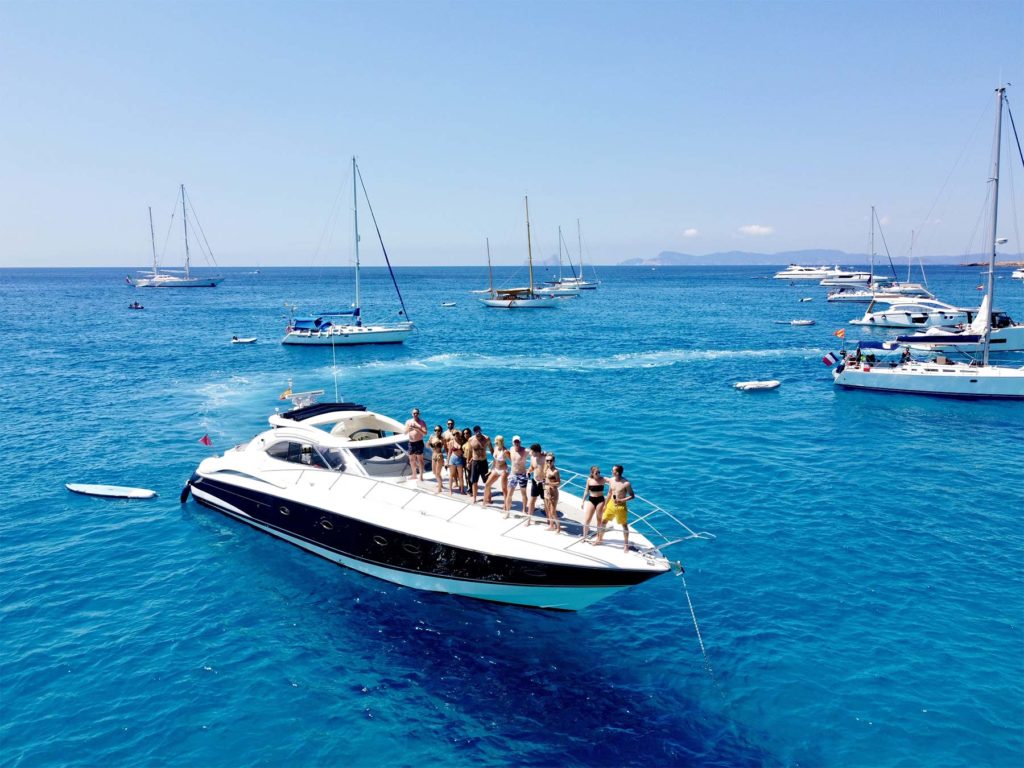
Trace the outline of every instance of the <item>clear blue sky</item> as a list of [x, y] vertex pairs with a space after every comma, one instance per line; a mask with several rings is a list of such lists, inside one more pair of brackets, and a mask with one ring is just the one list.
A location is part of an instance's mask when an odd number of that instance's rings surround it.
[[[671, 250], [700, 254], [734, 249], [767, 252], [814, 248], [866, 251], [869, 205], [878, 206], [893, 253], [906, 253], [911, 228], [921, 231], [917, 252], [952, 255], [969, 249], [985, 199], [995, 85], [1007, 80], [1019, 130], [1024, 128], [1024, 2], [457, 2], [289, 3], [0, 2], [0, 266], [95, 265], [145, 266], [150, 257], [147, 206], [153, 205], [161, 247], [178, 184], [185, 183], [221, 264], [300, 265], [350, 259], [348, 213], [335, 231], [329, 253], [315, 253], [352, 154], [357, 155], [390, 252], [400, 264], [482, 264], [488, 235], [496, 263], [518, 263], [526, 256], [521, 196], [529, 193], [536, 246], [544, 256], [557, 249], [556, 227], [562, 223], [574, 248], [577, 216], [593, 260], [606, 264]], [[180, 248], [174, 236], [167, 260]]]

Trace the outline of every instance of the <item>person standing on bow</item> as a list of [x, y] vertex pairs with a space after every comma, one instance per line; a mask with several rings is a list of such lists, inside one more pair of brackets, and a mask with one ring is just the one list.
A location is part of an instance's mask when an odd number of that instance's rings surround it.
[[523, 513], [527, 513], [527, 468], [526, 464], [527, 452], [523, 447], [520, 435], [515, 435], [512, 440], [512, 448], [509, 452], [511, 465], [511, 473], [508, 479], [508, 490], [504, 498], [504, 517], [508, 518], [511, 510], [513, 494], [518, 487], [521, 495]]
[[445, 459], [445, 442], [442, 436], [442, 429], [440, 425], [434, 427], [434, 433], [429, 439], [428, 444], [432, 452], [432, 468], [437, 484], [435, 493], [440, 494], [443, 489], [443, 470]]
[[[621, 524], [623, 528], [624, 542], [623, 551], [629, 551], [629, 530], [627, 522], [628, 512], [627, 503], [635, 498], [631, 482], [624, 478], [622, 465], [614, 465], [613, 470], [613, 477], [609, 483], [610, 491], [610, 497], [605, 506], [602, 522], [606, 524], [612, 522]], [[599, 529], [596, 543], [601, 543], [608, 526], [604, 525]]]
[[412, 417], [406, 422], [404, 431], [410, 442], [410, 461], [413, 477], [421, 482], [424, 480], [424, 440], [428, 431], [428, 427], [425, 421], [420, 418], [420, 411], [415, 407], [412, 411]]

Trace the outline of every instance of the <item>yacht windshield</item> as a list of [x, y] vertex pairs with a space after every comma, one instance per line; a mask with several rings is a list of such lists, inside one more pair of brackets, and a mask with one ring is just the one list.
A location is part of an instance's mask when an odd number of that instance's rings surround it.
[[399, 442], [376, 446], [362, 447], [353, 446], [348, 449], [369, 475], [375, 477], [399, 477], [407, 474], [409, 467], [408, 441], [404, 440]]

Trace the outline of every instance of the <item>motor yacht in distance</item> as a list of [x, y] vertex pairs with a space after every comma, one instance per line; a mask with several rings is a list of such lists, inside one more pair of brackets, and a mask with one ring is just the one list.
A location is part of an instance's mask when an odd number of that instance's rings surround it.
[[878, 288], [866, 287], [862, 288], [853, 286], [841, 287], [831, 291], [827, 295], [827, 302], [853, 302], [862, 303], [881, 302], [892, 303], [919, 298], [935, 298], [933, 293], [920, 283], [890, 283]]
[[772, 278], [783, 280], [821, 280], [827, 278], [833, 277], [844, 272], [839, 266], [830, 267], [824, 266], [806, 266], [790, 264], [787, 268], [776, 273]]
[[[693, 532], [670, 514], [638, 498], [631, 502], [629, 549], [624, 551], [621, 531], [605, 533], [603, 544], [592, 546], [581, 537], [547, 530], [545, 525], [530, 525], [517, 500], [509, 517], [504, 517], [501, 501], [492, 506], [473, 505], [464, 498], [437, 495], [432, 474], [421, 485], [411, 477], [407, 438], [402, 423], [353, 403], [319, 403], [269, 417], [271, 428], [220, 456], [204, 459], [181, 494], [183, 503], [190, 491], [199, 503], [341, 565], [404, 586], [499, 602], [563, 610], [580, 610], [608, 596], [669, 571], [676, 565], [662, 551], [684, 539], [711, 537]], [[573, 480], [565, 481], [558, 506], [566, 531], [578, 531], [582, 497], [568, 490]]]
[[898, 328], [924, 328], [936, 326], [952, 327], [969, 321], [969, 310], [957, 307], [935, 299], [901, 299], [879, 310], [874, 307], [883, 300], [876, 299], [869, 304], [863, 317], [849, 321], [855, 325]]

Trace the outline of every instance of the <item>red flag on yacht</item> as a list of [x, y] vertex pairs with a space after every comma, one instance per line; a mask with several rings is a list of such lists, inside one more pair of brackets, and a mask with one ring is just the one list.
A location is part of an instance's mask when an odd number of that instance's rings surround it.
[[212, 446], [212, 441], [208, 434], [203, 434], [205, 435], [197, 441], [206, 446]]

